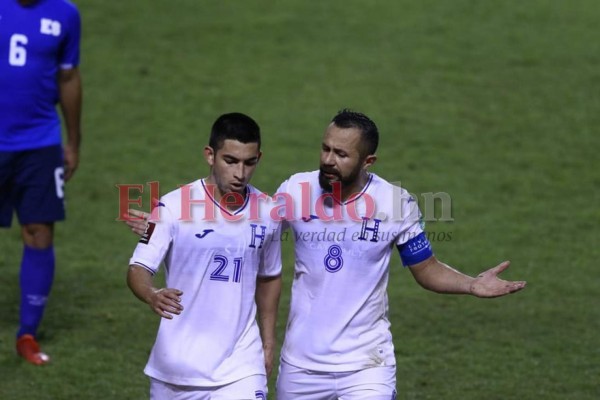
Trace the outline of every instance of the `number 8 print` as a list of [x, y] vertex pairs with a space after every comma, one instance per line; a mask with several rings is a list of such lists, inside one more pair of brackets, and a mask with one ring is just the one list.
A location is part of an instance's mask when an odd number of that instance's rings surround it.
[[327, 249], [327, 254], [324, 259], [325, 268], [329, 272], [334, 273], [340, 270], [343, 266], [342, 250], [340, 246], [336, 245], [332, 245]]

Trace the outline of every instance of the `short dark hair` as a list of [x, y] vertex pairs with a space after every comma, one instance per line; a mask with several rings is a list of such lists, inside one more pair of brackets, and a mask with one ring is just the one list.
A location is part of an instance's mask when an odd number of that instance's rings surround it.
[[221, 115], [214, 123], [212, 127], [209, 141], [209, 145], [215, 152], [223, 146], [224, 141], [228, 139], [232, 140], [236, 140], [242, 143], [257, 143], [259, 148], [261, 144], [260, 129], [259, 125], [250, 117], [241, 113], [234, 112]]
[[378, 146], [379, 138], [378, 128], [372, 120], [363, 113], [353, 111], [349, 109], [341, 109], [334, 117], [331, 122], [333, 122], [338, 128], [356, 128], [360, 130], [363, 144], [363, 151], [360, 152], [363, 156], [375, 154]]

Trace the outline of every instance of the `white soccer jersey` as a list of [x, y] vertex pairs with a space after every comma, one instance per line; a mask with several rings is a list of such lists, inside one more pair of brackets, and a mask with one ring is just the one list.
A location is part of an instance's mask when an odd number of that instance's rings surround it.
[[[255, 208], [257, 198], [264, 195], [249, 185], [245, 204], [232, 214], [217, 204], [209, 193], [203, 179], [186, 186], [190, 190], [181, 188], [164, 195], [159, 204], [160, 217], [150, 225], [137, 246], [129, 264], [140, 265], [155, 274], [164, 259], [166, 274], [166, 287], [183, 290], [182, 300], [183, 312], [171, 320], [161, 319], [157, 337], [144, 372], [149, 376], [171, 384], [194, 386], [214, 386], [226, 384], [255, 374], [265, 374], [263, 351], [256, 320], [255, 290], [257, 276], [275, 276], [281, 274], [280, 242], [271, 240], [278, 235], [278, 224], [269, 218], [269, 207]], [[191, 208], [191, 220], [184, 221], [188, 216]]]
[[[401, 252], [403, 261], [410, 266], [431, 256], [431, 248], [421, 227], [418, 206], [405, 190], [391, 184], [372, 173], [364, 190], [335, 209], [331, 207], [331, 197], [324, 201], [318, 179], [318, 171], [294, 175], [280, 186], [274, 198], [282, 204], [287, 203], [287, 223], [291, 228], [295, 243], [295, 274], [293, 283], [291, 304], [285, 341], [282, 350], [282, 359], [290, 364], [304, 369], [327, 372], [352, 371], [374, 366], [395, 365], [394, 351], [388, 317], [387, 287], [390, 257], [396, 245]], [[290, 198], [293, 199], [293, 217], [290, 212]]]

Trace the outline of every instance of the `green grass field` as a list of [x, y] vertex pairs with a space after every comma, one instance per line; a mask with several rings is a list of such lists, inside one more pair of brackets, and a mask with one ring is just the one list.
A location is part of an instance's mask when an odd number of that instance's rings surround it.
[[[240, 111], [254, 116], [262, 127], [264, 156], [252, 183], [270, 193], [291, 173], [317, 168], [320, 137], [336, 110], [347, 106], [365, 112], [377, 122], [382, 135], [375, 172], [391, 181], [399, 181], [413, 193], [446, 192], [451, 196], [454, 222], [429, 223], [429, 231], [451, 233], [451, 240], [432, 243], [439, 258], [471, 275], [509, 258], [513, 262], [505, 278], [529, 281], [528, 289], [510, 297], [491, 300], [437, 295], [420, 289], [395, 255], [392, 262], [389, 292], [391, 319], [397, 354], [399, 399], [600, 399], [600, 310], [597, 306], [600, 284], [596, 263], [600, 256], [600, 166], [597, 155], [600, 145], [600, 4], [595, 0], [552, 1], [548, 0], [479, 2], [471, 0], [377, 1], [194, 1], [78, 1], [84, 25], [82, 72], [85, 86], [84, 144], [80, 169], [68, 187], [68, 221], [56, 227], [57, 276], [40, 334], [44, 349], [54, 358], [51, 366], [35, 368], [15, 356], [14, 342], [18, 313], [18, 268], [21, 251], [18, 227], [0, 233], [0, 399], [147, 399], [148, 383], [143, 371], [159, 319], [125, 287], [125, 270], [137, 239], [116, 219], [118, 215], [118, 184], [159, 181], [163, 193], [208, 173], [200, 154], [214, 118], [225, 112]], [[279, 326], [282, 339], [294, 262], [290, 243], [285, 243], [285, 288]]]

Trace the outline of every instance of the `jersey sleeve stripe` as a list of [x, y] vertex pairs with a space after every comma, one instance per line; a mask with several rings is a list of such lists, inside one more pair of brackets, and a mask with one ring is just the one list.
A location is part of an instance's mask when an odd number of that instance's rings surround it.
[[143, 263], [142, 263], [138, 261], [131, 261], [130, 264], [132, 265], [136, 265], [142, 267], [147, 270], [153, 275], [154, 275], [156, 271], [155, 271], [151, 268]]

